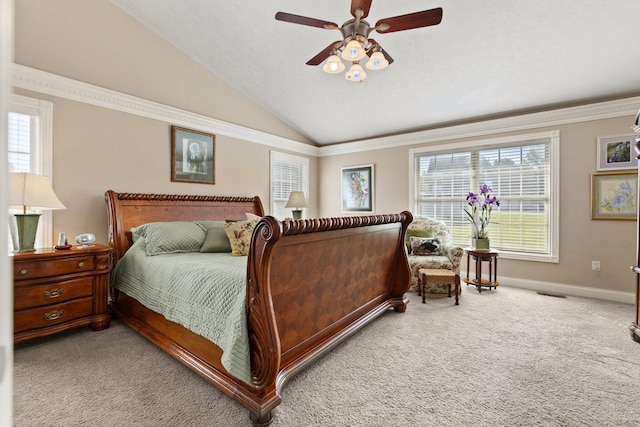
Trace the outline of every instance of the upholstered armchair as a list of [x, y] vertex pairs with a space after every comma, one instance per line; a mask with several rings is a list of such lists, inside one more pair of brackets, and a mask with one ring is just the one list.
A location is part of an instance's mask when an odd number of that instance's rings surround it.
[[[411, 290], [416, 291], [418, 282], [418, 270], [422, 268], [439, 269], [447, 269], [459, 274], [461, 259], [464, 252], [462, 248], [452, 244], [449, 230], [444, 222], [432, 218], [424, 217], [415, 217], [413, 221], [408, 227], [406, 234], [406, 239], [408, 254], [408, 258], [412, 274]], [[439, 254], [420, 255], [412, 254], [411, 247], [411, 236], [425, 238], [429, 237], [438, 239], [440, 244]], [[449, 287], [443, 284], [442, 289], [426, 289], [430, 293], [448, 293]]]

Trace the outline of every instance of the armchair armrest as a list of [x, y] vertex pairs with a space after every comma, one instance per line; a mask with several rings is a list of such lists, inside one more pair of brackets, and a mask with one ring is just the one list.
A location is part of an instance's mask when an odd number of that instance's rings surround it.
[[464, 253], [464, 249], [462, 247], [456, 246], [449, 244], [444, 244], [442, 248], [444, 253], [451, 261], [453, 265], [453, 270], [455, 273], [459, 273], [460, 269], [461, 260]]

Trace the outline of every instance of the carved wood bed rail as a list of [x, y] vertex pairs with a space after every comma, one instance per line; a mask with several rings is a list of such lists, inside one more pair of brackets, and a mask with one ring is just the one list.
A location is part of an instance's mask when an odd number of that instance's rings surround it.
[[[323, 355], [340, 342], [389, 309], [404, 313], [407, 302], [404, 295], [410, 287], [410, 271], [404, 247], [404, 233], [413, 216], [408, 211], [397, 214], [315, 219], [281, 222], [270, 216], [262, 217], [254, 230], [247, 262], [246, 310], [249, 332], [252, 384], [247, 384], [228, 374], [220, 362], [221, 352], [218, 346], [155, 313], [122, 292], [112, 304], [113, 313], [124, 322], [248, 409], [254, 426], [268, 425], [272, 419], [272, 411], [280, 402], [280, 390], [290, 377]], [[264, 215], [260, 198], [131, 194], [108, 191], [105, 195], [109, 219], [109, 238], [116, 262], [131, 244], [131, 227], [154, 221], [178, 221], [244, 219], [246, 212]]]

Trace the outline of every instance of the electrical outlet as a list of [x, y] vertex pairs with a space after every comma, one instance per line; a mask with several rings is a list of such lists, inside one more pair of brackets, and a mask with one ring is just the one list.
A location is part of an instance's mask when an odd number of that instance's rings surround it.
[[592, 261], [592, 271], [600, 271], [600, 261]]

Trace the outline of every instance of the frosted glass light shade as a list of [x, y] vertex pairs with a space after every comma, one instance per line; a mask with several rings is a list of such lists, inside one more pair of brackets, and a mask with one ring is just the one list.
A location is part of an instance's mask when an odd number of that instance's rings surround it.
[[359, 64], [359, 63], [355, 62], [348, 71], [345, 76], [348, 80], [353, 81], [359, 82], [364, 80], [366, 78], [367, 74]]
[[370, 70], [380, 70], [386, 68], [389, 64], [383, 53], [379, 51], [375, 51], [371, 56], [366, 64], [366, 68]]
[[345, 65], [342, 62], [337, 54], [333, 54], [328, 58], [323, 67], [323, 70], [328, 73], [333, 74], [340, 73], [345, 69]]
[[341, 55], [343, 59], [350, 61], [357, 61], [363, 58], [367, 54], [363, 48], [361, 43], [356, 40], [351, 40], [346, 46], [343, 51]]

